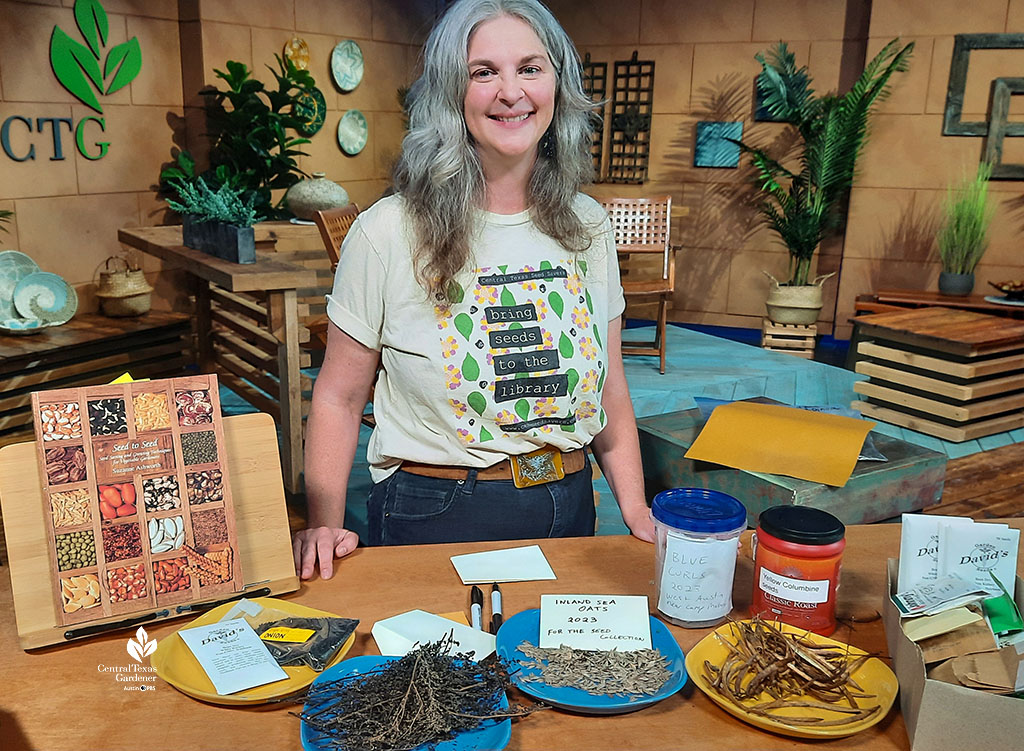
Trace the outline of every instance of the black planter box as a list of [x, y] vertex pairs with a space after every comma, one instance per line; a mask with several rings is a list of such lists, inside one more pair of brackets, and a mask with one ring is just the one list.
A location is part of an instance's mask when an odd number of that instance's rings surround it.
[[193, 248], [227, 261], [243, 264], [255, 263], [255, 244], [253, 227], [240, 227], [216, 221], [202, 221], [191, 215], [185, 215], [183, 222], [183, 244], [187, 247]]

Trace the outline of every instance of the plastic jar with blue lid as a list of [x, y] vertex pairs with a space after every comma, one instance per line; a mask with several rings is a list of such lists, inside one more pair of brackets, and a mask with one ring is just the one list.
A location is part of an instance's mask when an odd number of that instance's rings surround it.
[[669, 622], [688, 628], [703, 628], [720, 624], [732, 610], [732, 591], [740, 535], [747, 525], [747, 511], [734, 497], [718, 491], [696, 488], [678, 488], [657, 493], [651, 505], [657, 535], [655, 589], [658, 610]]

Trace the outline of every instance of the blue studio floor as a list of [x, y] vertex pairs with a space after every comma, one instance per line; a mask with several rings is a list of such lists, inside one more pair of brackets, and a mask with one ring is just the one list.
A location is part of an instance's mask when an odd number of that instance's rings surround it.
[[[728, 400], [765, 396], [786, 404], [848, 406], [856, 398], [852, 383], [865, 378], [839, 366], [764, 350], [759, 347], [759, 333], [742, 329], [712, 329], [716, 335], [678, 326], [669, 326], [667, 333], [667, 357], [666, 374], [660, 374], [656, 357], [625, 357], [625, 370], [637, 418], [689, 409], [695, 406], [694, 397], [699, 396]], [[880, 422], [876, 431], [942, 452], [953, 458], [1024, 441], [1024, 429], [961, 443], [953, 443]], [[348, 528], [363, 534], [366, 528], [366, 501], [371, 483], [365, 459], [370, 430], [364, 426], [361, 430], [356, 460], [349, 484], [346, 523]], [[594, 481], [598, 495], [598, 534], [622, 534], [627, 533], [607, 482], [601, 477]], [[252, 407], [222, 386], [221, 399], [225, 415], [254, 411]], [[818, 356], [836, 364], [842, 361], [842, 346], [827, 339], [824, 347], [819, 347]], [[649, 327], [631, 327], [623, 332], [624, 342], [636, 338], [651, 338]], [[306, 371], [314, 378], [317, 371]]]

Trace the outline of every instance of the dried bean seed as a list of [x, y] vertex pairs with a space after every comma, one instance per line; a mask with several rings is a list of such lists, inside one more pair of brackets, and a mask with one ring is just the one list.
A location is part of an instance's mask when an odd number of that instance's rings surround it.
[[196, 547], [203, 548], [227, 542], [228, 536], [224, 509], [215, 509], [192, 514], [192, 520], [193, 534]]
[[91, 512], [91, 501], [88, 490], [83, 489], [50, 493], [50, 500], [53, 523], [55, 528], [78, 526], [90, 522], [92, 517]]
[[127, 432], [126, 409], [124, 399], [111, 398], [92, 401], [88, 401], [88, 408], [90, 428], [93, 435], [113, 435]]
[[190, 391], [179, 391], [175, 393], [175, 400], [178, 412], [179, 424], [185, 426], [212, 423], [213, 406], [208, 390], [192, 390]]
[[60, 577], [61, 593], [64, 613], [70, 613], [100, 605], [100, 591], [98, 577], [94, 574], [83, 574], [66, 578]]
[[133, 523], [104, 527], [102, 531], [104, 556], [107, 562], [139, 557], [142, 553], [139, 525]]
[[180, 507], [181, 503], [179, 486], [176, 476], [170, 475], [145, 479], [143, 483], [143, 492], [146, 512], [170, 510]]
[[166, 428], [170, 428], [170, 416], [167, 397], [166, 393], [147, 393], [136, 394], [133, 398], [134, 416], [136, 431], [142, 432]]
[[86, 461], [83, 446], [70, 446], [68, 447], [58, 447], [46, 449], [44, 453], [46, 465], [47, 482], [50, 486], [78, 482], [86, 478]]
[[223, 500], [223, 485], [222, 472], [218, 470], [206, 470], [194, 473], [190, 473], [186, 475], [188, 497], [190, 504], [194, 505]]
[[78, 402], [69, 402], [67, 403], [58, 403], [44, 404], [40, 406], [40, 421], [42, 436], [44, 441], [68, 440], [82, 437], [80, 408]]
[[111, 603], [123, 602], [147, 597], [147, 587], [145, 565], [140, 563], [132, 566], [116, 568], [107, 572], [108, 588], [110, 595]]
[[58, 562], [58, 570], [63, 571], [87, 567], [96, 565], [95, 539], [92, 529], [56, 535], [55, 544]]
[[183, 460], [186, 465], [202, 464], [216, 462], [218, 458], [216, 439], [213, 431], [183, 432], [181, 438]]
[[186, 570], [187, 564], [186, 558], [182, 557], [153, 562], [155, 585], [157, 594], [161, 594], [188, 589], [191, 585], [191, 579], [189, 574]]

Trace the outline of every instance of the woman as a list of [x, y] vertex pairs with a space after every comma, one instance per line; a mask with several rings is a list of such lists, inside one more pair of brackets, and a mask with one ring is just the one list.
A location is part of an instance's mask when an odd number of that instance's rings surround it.
[[346, 238], [328, 308], [331, 325], [324, 365], [316, 382], [306, 441], [306, 479], [310, 528], [297, 533], [292, 546], [301, 578], [333, 575], [333, 559], [354, 551], [358, 537], [343, 527], [346, 488], [356, 446], [360, 416], [375, 378], [374, 409], [377, 423], [367, 451], [374, 483], [369, 502], [370, 545], [587, 535], [594, 532], [593, 493], [585, 448], [589, 443], [612, 488], [628, 527], [636, 537], [653, 542], [654, 532], [644, 497], [636, 427], [621, 360], [618, 320], [625, 307], [608, 219], [597, 203], [577, 192], [592, 172], [589, 152], [591, 103], [582, 91], [579, 60], [568, 36], [537, 0], [462, 0], [451, 7], [432, 32], [424, 50], [423, 73], [410, 92], [410, 126], [395, 173], [396, 193], [362, 213]]

